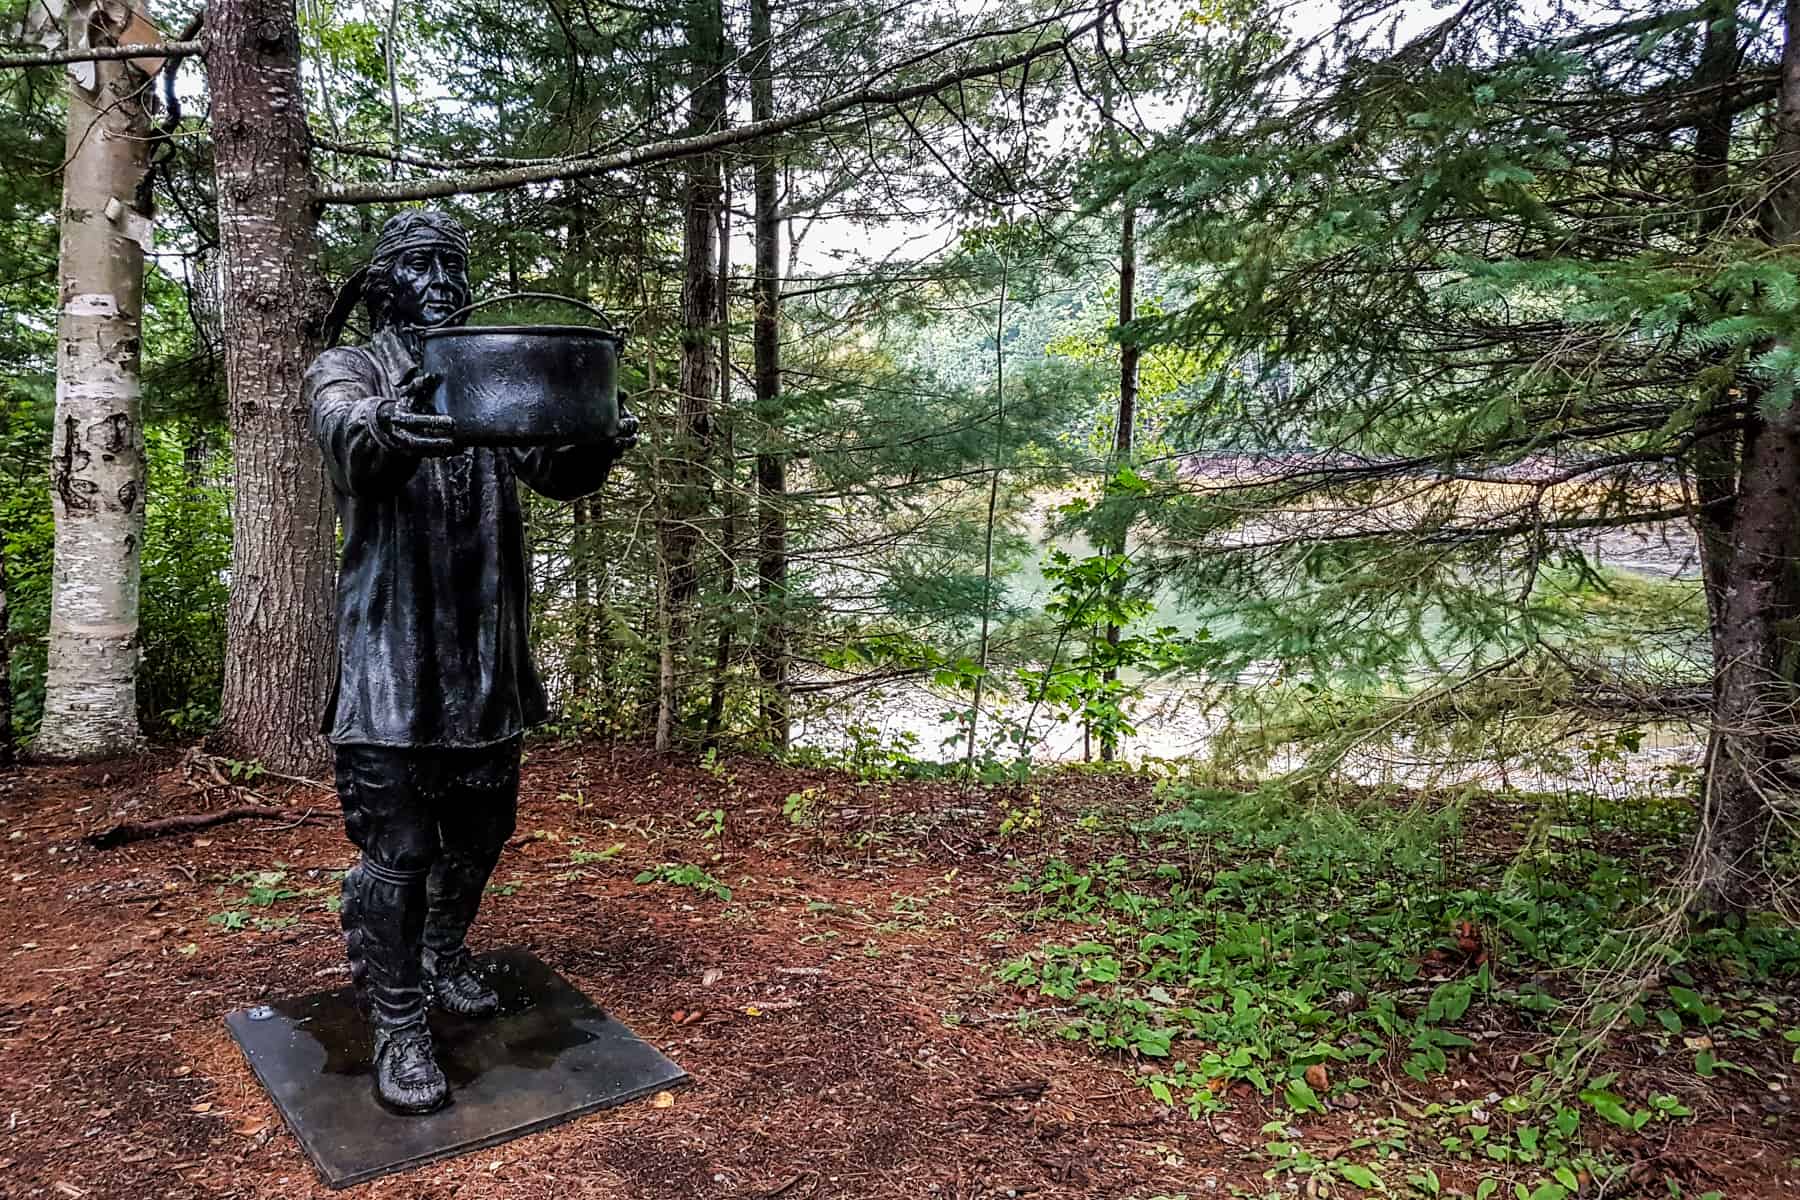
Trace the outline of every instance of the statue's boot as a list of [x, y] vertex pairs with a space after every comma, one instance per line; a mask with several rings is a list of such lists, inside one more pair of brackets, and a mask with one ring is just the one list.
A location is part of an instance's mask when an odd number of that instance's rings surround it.
[[374, 1029], [375, 1088], [380, 1102], [402, 1115], [426, 1113], [442, 1107], [449, 1098], [448, 1082], [437, 1062], [428, 1024], [418, 953], [427, 905], [427, 871], [385, 867], [366, 856], [345, 875], [341, 913], [353, 984]]
[[427, 892], [429, 900], [423, 938], [422, 971], [431, 999], [442, 1009], [466, 1017], [489, 1017], [499, 1012], [500, 998], [476, 970], [465, 941], [498, 858], [498, 848], [445, 846], [431, 870]]

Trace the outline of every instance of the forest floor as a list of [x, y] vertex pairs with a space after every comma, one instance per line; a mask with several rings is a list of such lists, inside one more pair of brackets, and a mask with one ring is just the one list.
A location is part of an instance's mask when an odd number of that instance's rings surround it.
[[[1144, 817], [1180, 806], [1143, 774], [1059, 771], [1022, 788], [966, 790], [950, 781], [884, 780], [742, 758], [703, 763], [631, 749], [540, 744], [529, 749], [520, 822], [472, 941], [528, 946], [695, 1077], [669, 1104], [638, 1103], [354, 1189], [367, 1197], [673, 1200], [688, 1197], [942, 1199], [1402, 1194], [1676, 1196], [1800, 1196], [1800, 1130], [1783, 1032], [1800, 1027], [1791, 984], [1709, 974], [1593, 1059], [1585, 1098], [1502, 1111], [1501, 1098], [1525, 1090], [1546, 1035], [1518, 1005], [1556, 983], [1492, 930], [1443, 908], [1424, 916], [1386, 969], [1409, 984], [1329, 1010], [1316, 991], [1257, 991], [1252, 965], [1290, 966], [1335, 913], [1384, 912], [1380, 884], [1328, 867], [1351, 891], [1309, 896], [1305, 860], [1263, 847], [1231, 861], [1228, 837], [1187, 838], [1187, 867], [1155, 866], [1171, 845], [1143, 833]], [[11, 881], [0, 915], [0, 1193], [7, 1197], [288, 1199], [327, 1195], [225, 1031], [227, 1011], [345, 982], [333, 896], [352, 854], [337, 824], [250, 821], [98, 851], [82, 839], [117, 822], [224, 808], [245, 798], [200, 760], [170, 752], [120, 764], [0, 773], [0, 868]], [[1280, 930], [1227, 922], [1257, 939], [1219, 1006], [1185, 985], [1217, 969], [1218, 929], [1185, 981], [1151, 967], [1115, 923], [1123, 913], [1164, 934], [1174, 928], [1152, 887], [1185, 871], [1205, 879], [1210, 905], [1252, 915], [1264, 901], [1228, 889], [1285, 886], [1318, 911]], [[1533, 817], [1514, 801], [1494, 799], [1458, 813], [1457, 862], [1516, 857]], [[260, 779], [254, 789], [272, 803], [333, 815], [331, 795]], [[1172, 1021], [1244, 1020], [1261, 1011], [1238, 1043], [1171, 1034]], [[1363, 1039], [1369, 1015], [1433, 1069], [1403, 1073], [1407, 1052]]]

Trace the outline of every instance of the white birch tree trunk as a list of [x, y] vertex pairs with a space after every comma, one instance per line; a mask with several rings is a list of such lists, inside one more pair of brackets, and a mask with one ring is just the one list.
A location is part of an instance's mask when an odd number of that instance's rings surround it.
[[60, 250], [61, 301], [51, 481], [55, 545], [44, 718], [32, 749], [42, 759], [99, 759], [133, 751], [141, 742], [136, 710], [140, 560], [144, 524], [145, 464], [140, 408], [140, 344], [145, 250], [151, 239], [151, 215], [138, 209], [138, 189], [147, 169], [150, 129], [143, 105], [146, 77], [126, 62], [95, 62], [91, 91], [71, 76]]

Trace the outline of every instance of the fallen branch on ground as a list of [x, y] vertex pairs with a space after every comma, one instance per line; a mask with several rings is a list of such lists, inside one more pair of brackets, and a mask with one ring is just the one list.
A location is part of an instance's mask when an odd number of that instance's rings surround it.
[[86, 836], [83, 842], [97, 849], [108, 849], [139, 841], [177, 834], [202, 831], [222, 824], [245, 819], [262, 819], [289, 822], [289, 827], [325, 819], [326, 815], [313, 810], [279, 809], [254, 806], [242, 806], [200, 814], [189, 814], [139, 821], [125, 822], [104, 831]]

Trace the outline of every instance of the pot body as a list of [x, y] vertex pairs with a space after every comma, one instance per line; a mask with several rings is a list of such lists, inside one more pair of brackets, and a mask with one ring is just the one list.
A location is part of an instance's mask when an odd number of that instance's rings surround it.
[[420, 370], [441, 377], [432, 397], [435, 411], [452, 418], [456, 440], [473, 445], [543, 445], [602, 442], [617, 434], [619, 417], [617, 386], [619, 354], [625, 340], [621, 334], [591, 327], [542, 325], [435, 328], [424, 331]]

